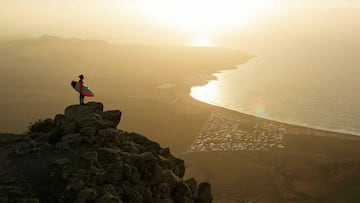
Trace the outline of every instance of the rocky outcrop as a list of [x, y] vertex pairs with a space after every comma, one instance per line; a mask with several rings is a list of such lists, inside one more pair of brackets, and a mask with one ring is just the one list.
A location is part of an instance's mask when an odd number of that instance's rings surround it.
[[64, 114], [57, 114], [55, 118], [36, 122], [26, 135], [7, 135], [0, 139], [0, 144], [4, 151], [0, 151], [6, 163], [1, 168], [0, 189], [0, 202], [76, 202], [80, 203], [91, 202], [134, 202], [172, 202], [187, 203], [196, 202], [203, 203], [212, 201], [210, 183], [199, 183], [193, 178], [187, 180], [183, 179], [185, 171], [184, 161], [173, 156], [168, 148], [161, 148], [159, 144], [150, 140], [139, 134], [115, 129], [121, 120], [121, 112], [117, 110], [109, 111], [103, 111], [103, 104], [93, 102], [86, 105], [75, 105], [67, 107]]

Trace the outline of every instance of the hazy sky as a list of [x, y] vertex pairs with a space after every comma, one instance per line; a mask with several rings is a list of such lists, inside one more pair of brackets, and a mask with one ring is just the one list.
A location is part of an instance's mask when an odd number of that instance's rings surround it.
[[346, 32], [358, 33], [360, 25], [360, 0], [305, 0], [301, 1], [281, 0], [137, 0], [0, 0], [0, 23], [2, 36], [24, 36], [35, 37], [47, 34], [68, 37], [86, 38], [135, 43], [160, 43], [165, 44], [235, 46], [240, 47], [245, 44], [294, 35], [308, 35], [321, 33], [325, 36], [331, 35], [342, 36], [353, 35]]

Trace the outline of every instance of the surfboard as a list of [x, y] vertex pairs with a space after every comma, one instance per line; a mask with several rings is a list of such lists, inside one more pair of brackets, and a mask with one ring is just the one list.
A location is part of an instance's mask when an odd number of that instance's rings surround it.
[[[89, 97], [93, 97], [94, 95], [94, 94], [87, 86], [83, 85], [82, 91], [81, 93], [85, 96]], [[80, 86], [78, 82], [74, 81], [73, 82], [72, 80], [71, 85], [74, 89], [76, 91], [80, 93]]]

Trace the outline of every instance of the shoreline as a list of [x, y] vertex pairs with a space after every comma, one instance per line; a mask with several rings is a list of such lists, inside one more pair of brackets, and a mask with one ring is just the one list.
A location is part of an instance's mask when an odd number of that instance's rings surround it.
[[[99, 52], [92, 52], [83, 60], [89, 63], [102, 64], [86, 70], [88, 84], [97, 94], [96, 98], [87, 98], [86, 103], [95, 100], [104, 104], [105, 110], [118, 108], [122, 113], [122, 118], [117, 128], [123, 131], [138, 133], [170, 150], [175, 155], [184, 160], [186, 167], [185, 177], [196, 177], [198, 181], [211, 183], [215, 202], [246, 202], [250, 201], [263, 202], [319, 202], [317, 200], [331, 200], [339, 194], [352, 197], [345, 191], [352, 191], [354, 180], [360, 169], [355, 163], [360, 163], [360, 136], [321, 130], [269, 120], [200, 101], [190, 96], [191, 87], [195, 85], [203, 85], [213, 78], [213, 74], [224, 70], [235, 69], [236, 65], [246, 63], [254, 56], [242, 52], [221, 49], [165, 48], [140, 49], [132, 46], [114, 46], [100, 45], [107, 51], [100, 54], [111, 58], [99, 58]], [[69, 63], [68, 69], [61, 69], [62, 66], [54, 66], [59, 72], [56, 77], [52, 74], [48, 78], [45, 89], [39, 89], [37, 81], [25, 81], [13, 76], [18, 81], [20, 86], [27, 86], [27, 97], [16, 96], [10, 91], [4, 93], [4, 98], [11, 98], [13, 105], [2, 105], [3, 114], [0, 123], [1, 132], [10, 129], [22, 130], [30, 122], [51, 117], [73, 103], [78, 103], [78, 96], [68, 84], [69, 76], [73, 69], [77, 71], [78, 63]], [[209, 148], [195, 148], [200, 150], [204, 149], [208, 151], [186, 153], [197, 138]], [[26, 69], [29, 74], [44, 77], [48, 72], [43, 72], [47, 66]], [[45, 50], [40, 47], [30, 49], [31, 53]], [[220, 149], [219, 151], [209, 150], [212, 142], [217, 145], [213, 149]], [[167, 88], [156, 88], [163, 83], [168, 83]], [[49, 92], [50, 87], [59, 91], [55, 94]], [[193, 79], [191, 84], [186, 84], [187, 79]], [[345, 186], [343, 190], [338, 189], [338, 185]], [[252, 150], [258, 149], [258, 143], [263, 150]], [[116, 87], [116, 92], [108, 87]], [[78, 51], [89, 50], [88, 46], [84, 49]], [[240, 148], [243, 143], [246, 148]], [[222, 149], [232, 149], [226, 152]], [[76, 56], [83, 56], [76, 52]], [[274, 147], [268, 146], [275, 143]], [[360, 188], [358, 183], [355, 188]], [[107, 63], [111, 59], [112, 63]]]
[[[211, 106], [223, 112], [237, 115], [241, 117], [248, 117], [261, 122], [267, 122], [280, 124], [285, 125], [293, 131], [305, 130], [310, 132], [310, 134], [306, 134], [303, 136], [311, 136], [322, 137], [340, 139], [345, 140], [349, 140], [360, 141], [360, 136], [348, 133], [338, 132], [325, 129], [314, 128], [312, 127], [299, 125], [280, 121], [272, 119], [259, 117], [257, 116], [242, 112], [237, 111], [232, 109], [230, 109], [201, 101], [194, 98], [189, 94], [189, 98], [193, 100], [202, 104]], [[302, 136], [300, 133], [298, 135]]]
[[233, 111], [237, 113], [255, 117], [255, 118], [262, 119], [263, 119], [270, 122], [274, 122], [291, 126], [305, 128], [311, 130], [322, 131], [328, 133], [332, 133], [341, 134], [345, 136], [354, 136], [359, 138], [360, 140], [360, 133], [356, 134], [356, 132], [352, 133], [352, 131], [344, 131], [338, 130], [340, 131], [329, 129], [324, 127], [324, 128], [313, 126], [310, 124], [302, 124], [289, 122], [283, 121], [279, 119], [268, 117], [267, 118], [261, 117], [258, 116], [250, 113], [244, 112], [239, 111], [234, 109], [224, 107], [213, 103], [209, 103], [193, 98], [195, 100], [201, 102], [205, 104], [211, 105], [217, 107], [223, 108], [227, 110]]
[[[186, 177], [196, 176], [202, 181], [210, 181], [213, 186], [214, 202], [240, 202], [257, 199], [262, 193], [262, 202], [277, 202], [282, 201], [291, 202], [295, 199], [311, 202], [310, 194], [317, 198], [323, 198], [322, 195], [331, 196], [333, 191], [336, 191], [336, 184], [327, 184], [327, 180], [322, 178], [321, 174], [317, 175], [317, 171], [326, 167], [330, 174], [334, 173], [345, 174], [343, 179], [338, 180], [340, 185], [352, 180], [352, 176], [346, 174], [346, 169], [338, 171], [343, 165], [360, 162], [357, 155], [360, 151], [360, 136], [318, 129], [285, 123], [258, 117], [200, 101], [183, 92], [183, 99], [187, 100], [189, 106], [196, 106], [205, 108], [209, 115], [204, 115], [204, 122], [191, 122], [192, 125], [200, 125], [198, 131], [193, 131], [194, 138], [189, 141], [186, 149], [175, 152], [175, 155], [185, 160], [186, 166]], [[221, 149], [197, 151], [189, 150], [198, 138], [213, 112], [222, 112], [227, 115], [238, 117], [240, 121], [229, 123], [221, 123], [214, 127], [223, 126], [223, 129], [233, 128], [235, 122], [243, 129], [251, 129], [258, 124], [263, 125], [272, 124], [285, 126], [287, 130], [283, 140], [284, 148], [272, 148], [265, 150], [233, 150], [229, 147], [237, 140], [219, 140], [223, 143], [227, 143], [227, 148]], [[214, 136], [214, 132], [209, 132], [209, 136], [204, 138], [211, 142], [218, 142], [220, 137], [226, 137], [228, 130], [218, 136]], [[314, 188], [315, 192], [307, 191], [307, 187]], [[171, 148], [176, 150], [177, 143]], [[329, 175], [329, 180], [336, 179]], [[194, 110], [193, 115], [200, 114]], [[319, 183], [323, 187], [316, 187]], [[202, 144], [206, 144], [205, 140]]]
[[358, 132], [350, 130], [342, 130], [340, 129], [338, 130], [325, 127], [320, 127], [318, 126], [305, 123], [288, 122], [274, 117], [260, 117], [256, 115], [249, 112], [243, 112], [232, 108], [228, 108], [215, 103], [203, 101], [192, 96], [191, 95], [191, 89], [195, 87], [199, 87], [207, 85], [209, 82], [214, 81], [218, 81], [218, 77], [214, 75], [223, 72], [221, 71], [234, 70], [238, 68], [241, 68], [241, 65], [243, 65], [256, 56], [251, 54], [248, 54], [249, 58], [248, 58], [244, 61], [236, 65], [233, 65], [232, 68], [226, 68], [220, 69], [211, 73], [212, 74], [206, 78], [208, 78], [207, 82], [201, 81], [200, 82], [190, 86], [189, 89], [189, 93], [188, 93], [191, 98], [202, 103], [218, 107], [237, 112], [238, 113], [256, 117], [256, 118], [263, 119], [270, 121], [272, 121], [283, 124], [299, 127], [301, 127], [313, 130], [323, 131], [329, 133], [336, 133], [341, 134], [345, 136], [352, 136], [359, 137], [360, 139], [360, 132]]

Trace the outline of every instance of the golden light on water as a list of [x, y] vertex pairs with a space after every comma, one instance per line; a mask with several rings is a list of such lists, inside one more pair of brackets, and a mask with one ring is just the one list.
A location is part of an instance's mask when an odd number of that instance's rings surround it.
[[[222, 91], [224, 87], [219, 87], [221, 86], [219, 81], [217, 80], [211, 80], [209, 83], [203, 86], [196, 86], [191, 88], [191, 90], [190, 95], [194, 98], [201, 101], [208, 103], [217, 105], [218, 104], [225, 105], [227, 108], [232, 109], [236, 109], [235, 107], [223, 100], [227, 97], [222, 93]], [[247, 109], [248, 113], [256, 115], [257, 117], [266, 118], [267, 118], [268, 115], [266, 110], [266, 106], [260, 101], [255, 101], [248, 103], [247, 108], [244, 108], [244, 110]]]
[[204, 86], [199, 86], [193, 87], [192, 86], [190, 95], [194, 98], [198, 100], [203, 101], [208, 103], [212, 103], [219, 100], [220, 90], [219, 91], [218, 81], [213, 81], [215, 80], [211, 81], [207, 84]]

